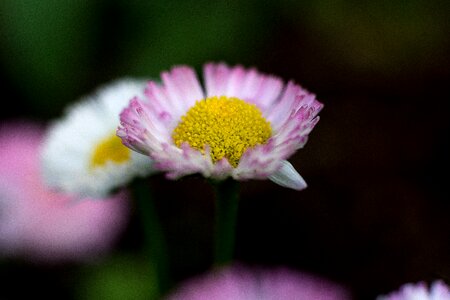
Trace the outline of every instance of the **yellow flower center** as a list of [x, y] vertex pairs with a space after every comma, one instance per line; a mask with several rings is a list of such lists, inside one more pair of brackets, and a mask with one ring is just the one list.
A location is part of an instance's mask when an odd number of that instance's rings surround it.
[[104, 166], [108, 162], [113, 162], [119, 164], [127, 161], [130, 159], [131, 153], [127, 147], [123, 145], [120, 138], [119, 138], [114, 133], [99, 142], [96, 146], [92, 154], [90, 163], [90, 167], [93, 169]]
[[272, 133], [271, 125], [262, 115], [261, 111], [254, 105], [237, 98], [222, 96], [220, 97], [210, 97], [197, 102], [185, 115], [181, 117], [181, 121], [173, 131], [172, 136], [174, 143], [179, 147], [183, 142], [187, 142], [191, 147], [203, 152], [205, 145], [209, 145], [211, 150], [211, 156], [214, 163], [225, 157], [233, 167], [237, 166], [242, 155], [248, 148], [264, 143], [268, 140]]

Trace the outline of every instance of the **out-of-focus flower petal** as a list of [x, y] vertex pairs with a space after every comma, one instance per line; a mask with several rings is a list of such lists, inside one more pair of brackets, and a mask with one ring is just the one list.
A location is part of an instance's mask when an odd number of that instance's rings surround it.
[[129, 198], [126, 192], [122, 191], [103, 201], [89, 198], [81, 199], [65, 194], [52, 191], [44, 184], [40, 170], [38, 150], [41, 144], [44, 131], [43, 127], [29, 122], [19, 122], [15, 123], [0, 124], [0, 187], [0, 255], [7, 257], [18, 257], [41, 262], [91, 261], [104, 255], [111, 250], [120, 236], [127, 226], [130, 212]]

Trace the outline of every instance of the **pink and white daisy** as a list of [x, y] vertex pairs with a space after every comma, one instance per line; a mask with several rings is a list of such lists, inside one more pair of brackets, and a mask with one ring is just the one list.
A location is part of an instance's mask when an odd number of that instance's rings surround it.
[[320, 277], [294, 271], [286, 268], [272, 269], [258, 269], [235, 265], [193, 278], [183, 283], [170, 294], [166, 299], [171, 300], [201, 300], [205, 299], [218, 300], [276, 300], [280, 299], [287, 300], [346, 300], [351, 299], [350, 293], [344, 288], [335, 283], [331, 282]]
[[450, 300], [450, 289], [442, 280], [437, 280], [432, 283], [429, 288], [425, 282], [420, 282], [416, 284], [409, 283], [404, 285], [397, 291], [395, 291], [387, 295], [379, 296], [376, 300]]
[[142, 98], [137, 95], [120, 115], [121, 123], [116, 133], [125, 145], [141, 153], [149, 155], [154, 161], [157, 169], [166, 172], [167, 178], [174, 179], [187, 175], [197, 173], [216, 179], [231, 177], [236, 180], [261, 179], [269, 179], [282, 186], [299, 190], [306, 187], [306, 183], [287, 159], [306, 144], [309, 134], [320, 118], [317, 115], [323, 106], [313, 95], [291, 80], [285, 84], [279, 77], [263, 74], [254, 69], [246, 69], [241, 66], [231, 67], [222, 63], [217, 64], [209, 63], [203, 67], [203, 86], [192, 68], [185, 66], [177, 66], [161, 74], [162, 84], [150, 80]]
[[39, 148], [43, 140], [44, 128], [33, 123], [27, 122], [15, 122], [0, 125], [0, 256], [9, 257], [17, 257], [29, 260], [48, 263], [75, 261], [90, 261], [105, 254], [114, 247], [115, 243], [127, 226], [130, 212], [129, 199], [126, 193], [122, 191], [103, 201], [96, 201], [90, 198], [80, 199], [52, 191], [44, 184], [39, 165]]

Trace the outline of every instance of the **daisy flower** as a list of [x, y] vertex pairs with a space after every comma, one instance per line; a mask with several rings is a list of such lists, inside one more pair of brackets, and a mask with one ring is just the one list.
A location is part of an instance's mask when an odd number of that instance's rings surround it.
[[383, 296], [379, 296], [376, 300], [450, 300], [450, 288], [444, 282], [440, 280], [435, 280], [429, 288], [426, 283], [422, 282], [415, 284], [409, 283], [402, 286], [399, 290]]
[[278, 299], [291, 300], [346, 300], [351, 299], [349, 292], [342, 287], [319, 277], [293, 271], [286, 268], [273, 269], [256, 269], [235, 265], [221, 269], [190, 279], [174, 290], [166, 299], [169, 300], [199, 300], [203, 299], [220, 300], [274, 300]]
[[144, 97], [138, 96], [131, 100], [129, 105], [120, 115], [121, 124], [116, 132], [124, 144], [138, 152], [149, 155], [154, 161], [157, 169], [164, 171], [169, 179], [174, 179], [190, 174], [199, 173], [206, 177], [220, 180], [229, 177], [239, 181], [251, 179], [269, 179], [282, 186], [299, 190], [306, 187], [306, 183], [287, 159], [306, 144], [309, 134], [319, 119], [317, 115], [323, 106], [313, 95], [292, 81], [285, 84], [279, 77], [263, 74], [254, 69], [246, 69], [241, 66], [231, 67], [222, 63], [217, 64], [209, 63], [203, 67], [203, 86], [192, 68], [185, 66], [177, 66], [161, 74], [162, 84], [152, 81], [147, 84]]
[[55, 192], [47, 187], [44, 183], [41, 175], [39, 163], [39, 156], [37, 151], [42, 141], [44, 129], [36, 124], [28, 122], [15, 122], [0, 125], [0, 202], [0, 256], [9, 257], [16, 257], [42, 263], [52, 263], [72, 261], [87, 262], [100, 257], [112, 249], [128, 223], [130, 213], [129, 196], [124, 192], [118, 193], [104, 201], [94, 201], [89, 198], [85, 198], [81, 201], [65, 194]]
[[58, 120], [53, 122], [47, 132], [42, 148], [42, 166], [44, 181], [51, 187], [67, 193], [93, 197], [104, 197], [116, 189], [128, 183], [137, 176], [145, 176], [153, 172], [152, 161], [147, 157], [135, 152], [124, 146], [116, 135], [116, 129], [119, 124], [119, 113], [133, 96], [141, 93], [145, 85], [144, 81], [129, 79], [121, 79], [101, 87], [93, 94], [82, 99], [67, 109], [65, 116]]

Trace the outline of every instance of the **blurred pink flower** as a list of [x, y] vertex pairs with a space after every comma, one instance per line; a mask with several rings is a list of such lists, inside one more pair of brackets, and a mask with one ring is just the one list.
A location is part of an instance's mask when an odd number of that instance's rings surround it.
[[321, 278], [307, 274], [295, 272], [286, 268], [281, 268], [272, 270], [268, 269], [253, 269], [242, 266], [230, 266], [193, 279], [189, 280], [167, 297], [168, 300], [201, 300], [205, 299], [212, 300], [276, 300], [280, 299], [287, 300], [338, 300], [351, 299], [350, 293], [340, 286]]
[[17, 123], [0, 124], [0, 254], [4, 256], [11, 256], [25, 258], [36, 261], [50, 262], [67, 261], [85, 261], [93, 259], [111, 249], [127, 224], [129, 213], [129, 205], [126, 192], [121, 192], [109, 199], [102, 200], [86, 199], [76, 200], [70, 196], [54, 192], [44, 186], [39, 167], [39, 150], [44, 131], [42, 127], [30, 122], [15, 122]]
[[409, 283], [404, 285], [397, 291], [395, 291], [387, 295], [379, 296], [376, 300], [450, 300], [450, 291], [449, 287], [442, 281], [438, 280], [433, 282], [429, 289], [425, 282], [420, 282], [416, 284]]

